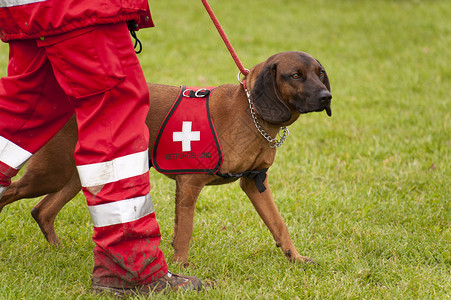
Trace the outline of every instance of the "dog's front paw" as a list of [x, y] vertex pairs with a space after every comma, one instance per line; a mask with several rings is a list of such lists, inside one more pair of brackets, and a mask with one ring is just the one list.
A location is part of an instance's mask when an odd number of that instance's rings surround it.
[[310, 258], [305, 256], [302, 256], [296, 252], [297, 253], [292, 253], [292, 251], [288, 249], [289, 250], [284, 251], [284, 253], [288, 260], [289, 260], [292, 262], [296, 262], [305, 264], [308, 263], [314, 263], [313, 259]]
[[189, 266], [190, 264], [187, 258], [182, 258], [184, 257], [174, 255], [173, 260], [178, 266], [179, 264], [180, 268], [185, 268]]
[[304, 264], [313, 264], [315, 263], [313, 259], [309, 257], [303, 256], [302, 256], [298, 254], [293, 260], [296, 262], [298, 262]]

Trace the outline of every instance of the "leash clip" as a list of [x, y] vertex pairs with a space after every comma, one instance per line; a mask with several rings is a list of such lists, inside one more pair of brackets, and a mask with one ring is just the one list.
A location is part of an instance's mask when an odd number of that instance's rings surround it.
[[[237, 79], [240, 84], [243, 85], [243, 82], [240, 77], [241, 77], [241, 75], [245, 76], [247, 75], [243, 74], [240, 70], [237, 75]], [[245, 69], [246, 73], [249, 73], [249, 70], [247, 69]]]

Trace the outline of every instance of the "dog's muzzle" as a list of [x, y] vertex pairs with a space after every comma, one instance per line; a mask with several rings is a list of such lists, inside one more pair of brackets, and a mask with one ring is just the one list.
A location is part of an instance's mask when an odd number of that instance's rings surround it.
[[302, 114], [308, 113], [311, 112], [320, 112], [324, 110], [326, 110], [327, 115], [330, 116], [332, 115], [331, 106], [331, 101], [332, 97], [331, 93], [327, 90], [322, 90], [311, 99], [303, 101], [302, 105], [296, 106], [296, 107], [298, 111]]

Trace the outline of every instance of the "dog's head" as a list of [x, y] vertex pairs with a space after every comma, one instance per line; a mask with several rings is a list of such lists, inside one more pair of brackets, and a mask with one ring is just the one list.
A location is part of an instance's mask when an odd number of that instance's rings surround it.
[[295, 121], [301, 114], [317, 111], [321, 111], [326, 110], [327, 115], [331, 116], [331, 101], [332, 97], [329, 80], [326, 71], [319, 61], [308, 54], [303, 52], [283, 52], [272, 56], [266, 61], [252, 68], [246, 79], [249, 87], [256, 112], [264, 120], [271, 123], [284, 125], [288, 125]]

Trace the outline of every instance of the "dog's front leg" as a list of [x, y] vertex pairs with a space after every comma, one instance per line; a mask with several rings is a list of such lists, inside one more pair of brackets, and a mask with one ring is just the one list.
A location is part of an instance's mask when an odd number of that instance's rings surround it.
[[176, 179], [175, 216], [174, 233], [172, 244], [174, 251], [173, 260], [182, 264], [186, 267], [188, 264], [188, 253], [190, 240], [192, 235], [194, 214], [197, 199], [201, 191], [205, 184], [199, 177], [202, 178], [202, 175], [178, 175]]
[[302, 256], [298, 253], [289, 235], [287, 227], [278, 210], [275, 204], [272, 193], [269, 187], [268, 181], [268, 177], [267, 175], [264, 183], [266, 188], [266, 190], [262, 193], [259, 192], [253, 180], [248, 178], [241, 178], [240, 185], [251, 201], [260, 216], [272, 234], [277, 246], [281, 248], [284, 253], [289, 260], [295, 262], [311, 262], [310, 258]]

